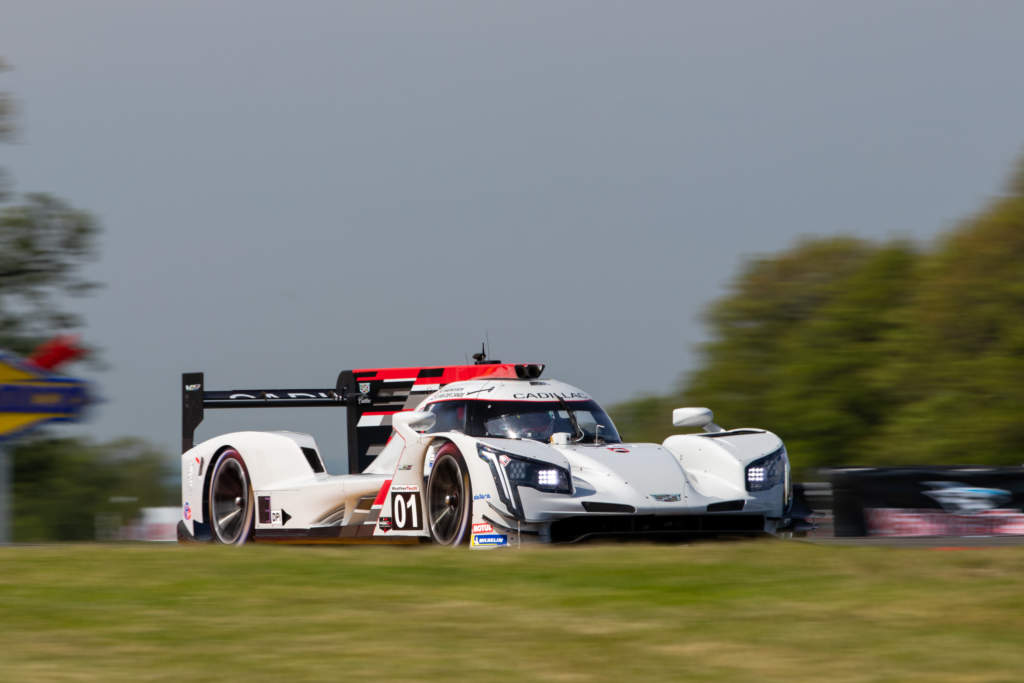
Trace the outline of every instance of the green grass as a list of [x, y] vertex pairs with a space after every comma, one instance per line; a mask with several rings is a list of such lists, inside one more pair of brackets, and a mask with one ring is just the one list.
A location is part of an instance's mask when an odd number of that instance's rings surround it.
[[84, 545], [0, 548], [0, 680], [399, 680], [680, 680], [1020, 680], [1024, 665], [1024, 546], [960, 551], [816, 546], [790, 542], [767, 541], [679, 546], [618, 545], [483, 551], [446, 551], [438, 548]]

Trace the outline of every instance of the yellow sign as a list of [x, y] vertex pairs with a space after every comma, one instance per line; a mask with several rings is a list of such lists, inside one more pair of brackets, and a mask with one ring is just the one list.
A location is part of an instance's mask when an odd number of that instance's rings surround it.
[[0, 352], [0, 439], [6, 439], [48, 422], [78, 420], [89, 401], [86, 383], [80, 380], [55, 374], [36, 367], [7, 352]]

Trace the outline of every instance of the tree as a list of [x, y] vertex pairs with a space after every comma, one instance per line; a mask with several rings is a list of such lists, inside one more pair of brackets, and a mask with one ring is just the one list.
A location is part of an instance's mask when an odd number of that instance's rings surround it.
[[124, 439], [97, 445], [80, 439], [43, 437], [18, 444], [14, 450], [14, 540], [18, 542], [35, 542], [59, 540], [92, 540], [97, 537], [96, 520], [114, 517], [126, 522], [135, 517], [142, 506], [173, 505], [177, 503], [174, 486], [170, 483], [166, 457], [137, 439]]
[[[18, 197], [5, 190], [4, 175], [0, 168], [0, 239], [0, 346], [25, 354], [47, 338], [80, 326], [80, 317], [64, 309], [65, 299], [92, 291], [97, 285], [81, 275], [82, 266], [95, 256], [98, 225], [92, 216], [51, 195], [38, 193]], [[0, 142], [10, 141], [15, 133], [13, 100], [7, 93], [0, 93]], [[0, 58], [0, 73], [9, 69]]]
[[889, 346], [888, 382], [899, 395], [899, 406], [870, 445], [873, 463], [884, 457], [898, 460], [952, 464], [961, 463], [1018, 464], [1024, 462], [1024, 325], [1024, 161], [1022, 157], [1005, 193], [944, 237], [922, 263], [920, 278], [901, 332]]
[[[54, 438], [43, 433], [30, 440], [23, 440], [14, 446], [14, 539], [20, 541], [95, 539], [97, 516], [119, 516], [127, 522], [141, 506], [175, 503], [175, 486], [169, 481], [165, 458], [138, 440], [122, 440], [100, 445], [76, 438]], [[98, 286], [83, 275], [83, 266], [95, 256], [99, 225], [92, 216], [51, 195], [39, 193], [17, 196], [8, 191], [0, 168], [0, 347], [28, 355], [39, 343], [81, 325], [81, 318], [68, 309], [70, 298], [91, 292]], [[10, 141], [14, 134], [14, 104], [9, 95], [0, 92], [0, 142]], [[0, 73], [8, 68], [0, 58]]]
[[[1024, 247], [1024, 157], [1007, 183], [1007, 191], [927, 250], [902, 242], [880, 244], [847, 238], [809, 240], [779, 254], [751, 261], [735, 280], [729, 294], [712, 304], [705, 317], [712, 340], [702, 348], [702, 365], [669, 397], [645, 397], [611, 409], [626, 438], [660, 440], [669, 433], [667, 409], [681, 405], [709, 405], [724, 426], [766, 426], [784, 437], [798, 475], [822, 466], [873, 464], [1005, 464], [1024, 461]], [[657, 408], [656, 423], [642, 413]]]
[[[14, 132], [14, 105], [13, 100], [9, 94], [5, 92], [0, 92], [0, 142], [9, 142], [13, 138]], [[8, 186], [5, 172], [0, 167], [0, 201], [5, 201], [8, 191]], [[0, 57], [0, 73], [9, 70], [8, 64]]]
[[60, 301], [70, 296], [82, 295], [94, 289], [97, 285], [81, 275], [81, 266], [95, 255], [95, 243], [98, 230], [95, 220], [87, 213], [73, 208], [61, 200], [46, 194], [25, 195], [23, 204], [0, 208], [0, 346], [25, 354], [47, 338], [81, 325], [80, 317], [64, 309]]
[[[806, 240], [781, 255], [756, 259], [746, 266], [726, 296], [712, 304], [704, 315], [713, 337], [701, 350], [702, 366], [690, 375], [670, 400], [647, 397], [612, 410], [629, 438], [661, 440], [673, 431], [668, 420], [670, 407], [701, 404], [713, 408], [717, 421], [726, 426], [766, 426], [784, 436], [796, 469], [839, 463], [854, 457], [865, 433], [879, 425], [885, 414], [886, 391], [873, 380], [878, 367], [886, 362], [879, 343], [899, 321], [896, 312], [904, 303], [917, 255], [903, 242], [880, 246], [850, 238]], [[657, 405], [660, 413], [656, 429], [638, 420], [638, 413]]]

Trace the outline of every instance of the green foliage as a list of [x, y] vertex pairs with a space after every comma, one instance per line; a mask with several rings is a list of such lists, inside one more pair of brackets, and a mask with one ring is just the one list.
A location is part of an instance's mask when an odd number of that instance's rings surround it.
[[669, 397], [643, 397], [611, 410], [626, 439], [661, 440], [671, 432], [670, 409], [681, 405], [708, 405], [724, 426], [763, 426], [780, 434], [786, 441], [797, 471], [844, 464], [971, 463], [1007, 464], [1024, 462], [1024, 254], [1024, 158], [1008, 185], [1008, 192], [929, 249], [921, 250], [901, 241], [879, 244], [846, 238], [808, 240], [781, 254], [751, 261], [735, 281], [730, 292], [706, 311], [712, 340], [702, 348], [702, 365]]
[[940, 463], [968, 463], [1017, 464], [1024, 462], [1024, 249], [1024, 185], [1018, 184], [1014, 193], [997, 199], [985, 210], [949, 233], [923, 262], [919, 281], [898, 344], [891, 344], [890, 376], [901, 396], [896, 410], [872, 444], [900, 460], [927, 460]]
[[60, 540], [95, 540], [97, 518], [118, 518], [126, 523], [136, 516], [140, 507], [177, 504], [173, 473], [169, 471], [165, 455], [134, 439], [123, 439], [104, 444], [92, 444], [71, 438], [43, 438], [20, 443], [12, 449], [14, 477], [13, 537], [16, 542], [34, 542]]
[[[0, 141], [9, 141], [13, 136], [15, 128], [13, 121], [15, 109], [13, 99], [8, 92], [0, 92]], [[10, 69], [4, 59], [0, 57], [0, 73]]]
[[78, 316], [63, 309], [59, 301], [71, 295], [82, 295], [94, 289], [96, 285], [81, 275], [81, 267], [95, 255], [95, 245], [98, 229], [95, 220], [89, 215], [52, 196], [45, 194], [29, 194], [24, 199], [24, 204], [0, 208], [0, 347], [26, 354], [46, 338], [80, 325], [82, 320]]
[[[168, 479], [163, 456], [137, 440], [125, 439], [98, 446], [78, 439], [40, 438], [13, 446], [14, 522], [13, 534], [15, 541], [90, 540], [96, 537], [96, 518], [131, 520], [140, 507], [176, 503], [175, 487]], [[83, 266], [96, 256], [98, 225], [92, 216], [49, 194], [35, 193], [20, 197], [17, 204], [0, 205], [0, 348], [28, 355], [40, 342], [81, 325], [80, 317], [65, 308], [70, 297], [89, 293], [97, 286], [82, 274]], [[15, 132], [13, 99], [0, 91], [0, 142], [10, 141]], [[15, 198], [6, 193], [5, 176], [0, 168], [0, 202]], [[8, 68], [0, 58], [0, 73]]]
[[[0, 91], [0, 142], [7, 142], [12, 140], [15, 131], [14, 118], [15, 105], [13, 99], [9, 93]], [[9, 192], [9, 181], [4, 169], [0, 168], [0, 201], [5, 201]], [[0, 57], [0, 73], [9, 70], [9, 65]]]
[[[68, 297], [88, 293], [98, 286], [81, 275], [81, 268], [96, 255], [97, 223], [88, 213], [75, 209], [65, 202], [48, 194], [37, 193], [25, 195], [18, 204], [0, 206], [0, 347], [26, 354], [46, 339], [81, 325], [80, 318], [62, 307]], [[0, 142], [10, 141], [14, 134], [14, 104], [8, 93], [0, 92]], [[19, 199], [7, 192], [6, 174], [0, 168], [0, 202]], [[0, 57], [0, 73], [9, 68]]]

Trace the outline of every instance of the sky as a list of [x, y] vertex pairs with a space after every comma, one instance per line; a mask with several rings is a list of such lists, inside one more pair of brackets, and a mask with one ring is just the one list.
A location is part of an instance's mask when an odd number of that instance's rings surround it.
[[[1024, 145], [1024, 2], [825, 2], [355, 2], [69, 1], [7, 0], [0, 11], [0, 55], [14, 68], [0, 82], [19, 102], [19, 139], [0, 148], [0, 159], [21, 192], [49, 191], [94, 214], [103, 226], [99, 258], [87, 271], [106, 288], [76, 305], [89, 320], [82, 339], [102, 349], [107, 369], [78, 366], [103, 399], [80, 430], [99, 439], [138, 435], [174, 455], [180, 450], [180, 372], [205, 370], [208, 388], [332, 387], [340, 369], [463, 363], [486, 336], [495, 359], [547, 362], [547, 375], [576, 384], [605, 404], [672, 389], [700, 361], [696, 350], [709, 334], [699, 317], [749, 259], [788, 248], [804, 236], [850, 235], [930, 241], [997, 194]], [[343, 410], [208, 412], [199, 438], [238, 428], [290, 428], [315, 434], [331, 471], [344, 471]]]

